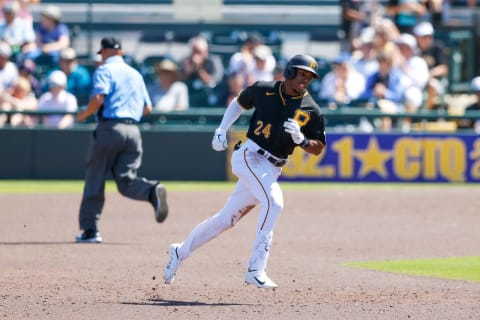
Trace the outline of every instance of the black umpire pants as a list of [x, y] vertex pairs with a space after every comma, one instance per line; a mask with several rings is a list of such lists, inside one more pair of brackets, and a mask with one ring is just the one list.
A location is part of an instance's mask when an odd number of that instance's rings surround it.
[[142, 177], [137, 177], [137, 171], [141, 165], [143, 149], [140, 128], [135, 124], [130, 124], [114, 121], [107, 121], [105, 122], [99, 122], [91, 137], [91, 141], [87, 157], [87, 163], [84, 190], [79, 213], [79, 225], [81, 230], [87, 230], [89, 229], [98, 230], [97, 223], [101, 215], [105, 200], [105, 183], [110, 171], [116, 183], [119, 192], [126, 197], [137, 200], [150, 201], [150, 193], [158, 182], [156, 181], [150, 181]]

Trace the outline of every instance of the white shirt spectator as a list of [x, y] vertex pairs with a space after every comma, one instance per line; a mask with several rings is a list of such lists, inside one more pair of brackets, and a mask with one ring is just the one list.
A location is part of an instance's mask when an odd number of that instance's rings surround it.
[[343, 103], [349, 104], [353, 100], [358, 99], [365, 89], [366, 81], [365, 77], [354, 69], [349, 63], [345, 57], [339, 57], [334, 62], [334, 69], [330, 72], [326, 74], [321, 83], [321, 89], [319, 93], [319, 98], [328, 100], [332, 102]]
[[4, 4], [3, 11], [5, 18], [0, 25], [0, 39], [6, 42], [11, 46], [19, 47], [27, 43], [35, 43], [35, 33], [32, 24], [24, 19], [18, 16], [18, 13], [20, 9], [20, 5], [16, 1]]
[[9, 60], [12, 53], [10, 45], [4, 42], [0, 42], [0, 93], [7, 89], [11, 88], [17, 80], [19, 76], [18, 69], [15, 63], [14, 63]]
[[[69, 93], [65, 90], [61, 90], [56, 97], [51, 92], [47, 92], [42, 95], [39, 100], [39, 106], [38, 110], [41, 111], [58, 110], [72, 112], [76, 112], [78, 108], [77, 103], [76, 97]], [[59, 127], [61, 121], [64, 115], [53, 115], [51, 116], [46, 116], [43, 121], [43, 124], [48, 127]]]
[[161, 88], [159, 84], [155, 83], [149, 86], [148, 90], [155, 110], [166, 112], [177, 110], [187, 110], [189, 107], [189, 101], [188, 88], [185, 83], [180, 81], [176, 81], [166, 90]]
[[[49, 91], [40, 96], [38, 110], [41, 111], [59, 111], [76, 112], [78, 108], [77, 100], [75, 96], [65, 90], [67, 79], [66, 74], [59, 70], [56, 70], [51, 73], [48, 80], [49, 84]], [[54, 127], [62, 129], [73, 126], [74, 120], [73, 115], [68, 114], [66, 115], [52, 115], [43, 117], [43, 125], [47, 127]]]
[[260, 81], [272, 81], [274, 77], [273, 76], [273, 72], [276, 65], [276, 61], [273, 55], [271, 50], [268, 46], [264, 45], [258, 45], [254, 50], [254, 60], [255, 64], [252, 71], [253, 77], [253, 82]]

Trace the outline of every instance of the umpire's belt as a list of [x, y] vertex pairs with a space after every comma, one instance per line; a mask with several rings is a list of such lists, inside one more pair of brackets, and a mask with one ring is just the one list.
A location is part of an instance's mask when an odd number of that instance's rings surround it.
[[110, 122], [126, 124], [138, 124], [138, 121], [135, 120], [131, 118], [108, 118], [102, 117], [100, 120], [100, 122]]
[[287, 160], [286, 159], [282, 159], [276, 158], [269, 153], [263, 149], [258, 149], [257, 153], [258, 153], [263, 156], [276, 167], [280, 167], [284, 166], [287, 162]]

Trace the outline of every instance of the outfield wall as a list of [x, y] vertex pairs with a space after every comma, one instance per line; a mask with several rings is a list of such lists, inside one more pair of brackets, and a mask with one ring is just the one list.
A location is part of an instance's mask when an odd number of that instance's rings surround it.
[[[84, 179], [86, 156], [92, 130], [88, 129], [56, 130], [38, 129], [0, 129], [0, 179]], [[220, 181], [226, 179], [225, 164], [225, 154], [215, 152], [210, 147], [211, 131], [168, 131], [142, 130], [144, 155], [143, 162], [138, 173], [152, 179], [171, 180], [215, 180]]]
[[[480, 136], [467, 133], [451, 134], [413, 133], [408, 135], [395, 133], [390, 134], [382, 133], [369, 134], [355, 133], [336, 133], [327, 133], [327, 148], [321, 157], [311, 156], [299, 149], [293, 154], [288, 164], [284, 167], [281, 180], [288, 181], [382, 182], [480, 182]], [[0, 148], [1, 152], [0, 179], [82, 179], [84, 175], [86, 155], [92, 129], [82, 129], [67, 130], [27, 129], [0, 129]], [[229, 163], [230, 153], [216, 152], [211, 149], [210, 144], [213, 129], [209, 128], [199, 131], [186, 128], [182, 130], [143, 129], [144, 155], [140, 174], [152, 179], [169, 180], [207, 180], [220, 181], [234, 178], [230, 172]], [[245, 140], [243, 131], [235, 131], [230, 134], [230, 151], [238, 140]]]

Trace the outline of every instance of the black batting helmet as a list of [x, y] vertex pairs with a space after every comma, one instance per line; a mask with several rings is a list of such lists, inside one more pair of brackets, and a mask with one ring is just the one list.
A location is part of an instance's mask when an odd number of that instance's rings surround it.
[[286, 79], [291, 79], [295, 77], [296, 73], [296, 69], [302, 69], [313, 73], [315, 79], [319, 79], [320, 77], [317, 72], [318, 64], [316, 60], [312, 57], [307, 55], [300, 54], [292, 57], [288, 62], [284, 71], [284, 75]]

